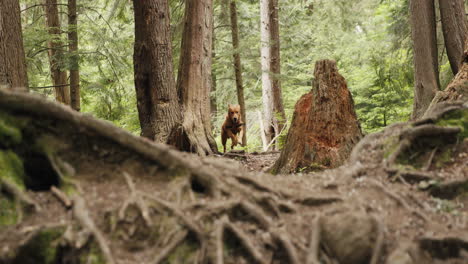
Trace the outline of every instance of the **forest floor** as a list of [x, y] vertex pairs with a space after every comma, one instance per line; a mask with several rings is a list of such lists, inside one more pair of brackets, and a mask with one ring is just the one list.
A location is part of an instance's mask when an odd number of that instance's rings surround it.
[[[381, 132], [365, 137], [355, 148], [347, 164], [337, 168], [319, 171], [274, 175], [265, 172], [279, 156], [278, 152], [260, 153], [231, 152], [223, 156], [202, 157], [177, 151], [172, 147], [137, 137], [106, 122], [74, 112], [63, 106], [29, 95], [10, 96], [6, 93], [0, 100], [6, 126], [14, 129], [2, 130], [9, 133], [22, 124], [24, 137], [13, 140], [2, 153], [3, 158], [22, 157], [30, 180], [15, 188], [8, 183], [12, 175], [1, 174], [0, 220], [7, 221], [0, 225], [0, 264], [79, 263], [137, 264], [148, 263], [214, 263], [232, 264], [253, 263], [276, 264], [353, 264], [358, 263], [381, 264], [467, 264], [468, 257], [468, 139], [445, 141], [451, 135], [434, 133], [434, 129], [449, 132], [455, 130], [429, 124], [395, 124]], [[394, 142], [415, 131], [431, 132], [419, 136], [414, 148], [409, 148], [409, 159], [424, 160], [420, 169], [404, 170], [401, 164], [386, 165], [386, 147], [397, 153]], [[427, 142], [443, 142], [435, 147]], [[22, 109], [12, 115], [11, 109]], [[54, 191], [55, 185], [61, 192]]]

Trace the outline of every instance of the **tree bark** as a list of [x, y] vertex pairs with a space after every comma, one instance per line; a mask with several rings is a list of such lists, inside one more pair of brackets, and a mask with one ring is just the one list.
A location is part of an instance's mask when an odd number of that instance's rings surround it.
[[[210, 105], [211, 117], [215, 117], [217, 113], [217, 100], [216, 96], [217, 80], [216, 76], [212, 70], [212, 85], [210, 95]], [[213, 44], [212, 51], [212, 61], [214, 61], [216, 57], [216, 53], [215, 40], [216, 38], [215, 35], [214, 20], [213, 18], [212, 33], [212, 46]]]
[[182, 39], [180, 63], [177, 81], [177, 89], [180, 103], [181, 103], [183, 115], [181, 125], [174, 130], [169, 140], [169, 144], [173, 145], [180, 150], [193, 152], [203, 156], [217, 151], [216, 143], [212, 135], [210, 115], [211, 70], [212, 48], [212, 18], [213, 11], [212, 0], [194, 0], [186, 2], [185, 19], [185, 25]]
[[280, 73], [279, 34], [278, 11], [278, 4], [277, 0], [260, 0], [261, 24], [261, 54], [262, 76], [262, 93], [264, 113], [264, 120], [265, 134], [268, 141], [271, 141], [282, 129], [285, 123], [286, 119], [282, 103], [282, 99], [280, 83], [278, 76]]
[[276, 173], [289, 173], [304, 169], [333, 168], [342, 165], [348, 158], [354, 146], [363, 137], [354, 108], [354, 103], [350, 92], [347, 87], [345, 79], [339, 74], [334, 61], [323, 60], [316, 63], [314, 74], [314, 85], [311, 91], [300, 98], [296, 105], [292, 123], [287, 136], [285, 147], [281, 153], [272, 170]]
[[243, 129], [243, 133], [242, 144], [243, 146], [247, 145], [247, 126], [246, 111], [244, 95], [244, 91], [242, 75], [242, 70], [239, 46], [239, 35], [237, 13], [236, 0], [231, 0], [230, 7], [231, 29], [234, 54], [233, 53], [235, 75], [236, 81], [236, 86], [238, 102], [240, 106], [241, 110], [242, 119], [244, 123]]
[[64, 61], [63, 56], [64, 43], [61, 40], [61, 28], [59, 16], [57, 0], [44, 0], [44, 8], [46, 16], [46, 24], [49, 30], [50, 39], [48, 42], [48, 51], [50, 66], [53, 87], [54, 86], [56, 100], [66, 105], [70, 105], [70, 87], [66, 85], [67, 83], [67, 73], [63, 69], [63, 65]]
[[439, 0], [439, 4], [442, 27], [447, 55], [454, 75], [457, 74], [462, 64], [464, 47], [464, 43], [468, 33], [467, 28], [464, 1], [462, 0]]
[[16, 0], [2, 0], [0, 3], [0, 88], [13, 89], [21, 89], [26, 90], [28, 85], [25, 56], [23, 44], [19, 2]]
[[68, 37], [69, 41], [70, 63], [70, 94], [71, 108], [77, 111], [80, 111], [80, 79], [79, 66], [78, 43], [78, 28], [77, 11], [77, 7], [76, 0], [68, 0]]
[[413, 120], [418, 119], [424, 114], [435, 94], [439, 89], [439, 78], [437, 54], [436, 26], [434, 1], [430, 0], [410, 0], [410, 16], [412, 32], [414, 58], [414, 76], [415, 80], [413, 109], [412, 116]]
[[169, 8], [167, 0], [151, 0], [149, 1], [134, 1], [135, 19], [135, 39], [134, 56], [135, 86], [137, 98], [137, 104], [142, 136], [157, 141], [155, 142], [166, 143], [173, 127], [180, 121], [180, 110], [177, 97], [177, 92], [173, 72], [171, 37]]

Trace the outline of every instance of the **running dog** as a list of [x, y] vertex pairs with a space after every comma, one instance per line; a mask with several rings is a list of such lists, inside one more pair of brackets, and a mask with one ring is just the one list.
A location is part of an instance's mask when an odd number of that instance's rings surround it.
[[224, 152], [226, 152], [226, 143], [228, 138], [230, 138], [232, 143], [231, 148], [232, 150], [240, 141], [240, 145], [243, 145], [242, 141], [243, 135], [243, 124], [240, 109], [240, 105], [232, 105], [228, 104], [228, 113], [224, 122], [221, 128], [221, 136]]

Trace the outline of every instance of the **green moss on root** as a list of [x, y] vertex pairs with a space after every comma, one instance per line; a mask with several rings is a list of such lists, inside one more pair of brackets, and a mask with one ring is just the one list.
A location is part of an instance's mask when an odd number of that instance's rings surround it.
[[187, 263], [193, 263], [196, 259], [197, 255], [198, 245], [194, 241], [188, 240], [180, 245], [177, 249], [173, 251], [163, 263], [166, 264]]
[[25, 245], [20, 249], [13, 263], [35, 263], [52, 264], [57, 263], [57, 248], [60, 239], [65, 230], [62, 226], [57, 228], [53, 228], [45, 229], [40, 231]]
[[462, 131], [458, 134], [458, 138], [462, 140], [468, 137], [468, 109], [458, 109], [460, 110], [455, 110], [445, 114], [438, 120], [436, 124], [440, 126], [453, 127], [459, 127]]
[[25, 177], [23, 162], [17, 154], [10, 150], [0, 150], [0, 177], [9, 181], [17, 185], [21, 190], [25, 189], [24, 183]]
[[101, 252], [101, 251], [98, 246], [95, 242], [91, 242], [89, 247], [89, 251], [80, 255], [80, 262], [78, 263], [100, 264], [105, 264], [106, 262], [104, 257]]
[[28, 123], [28, 119], [25, 118], [15, 117], [5, 112], [0, 112], [0, 146], [6, 147], [10, 147], [22, 143], [22, 130]]
[[3, 227], [14, 225], [17, 223], [19, 217], [17, 212], [16, 205], [13, 199], [5, 194], [4, 194], [0, 192], [0, 229], [1, 231]]

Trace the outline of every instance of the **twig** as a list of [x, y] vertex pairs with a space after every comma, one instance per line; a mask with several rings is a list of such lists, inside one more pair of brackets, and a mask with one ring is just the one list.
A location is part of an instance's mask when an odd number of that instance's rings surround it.
[[63, 85], [59, 85], [43, 86], [33, 87], [29, 87], [29, 89], [41, 89], [50, 88], [63, 87], [71, 85], [69, 84], [61, 84]]
[[105, 238], [100, 230], [96, 226], [94, 222], [90, 216], [86, 207], [85, 202], [83, 198], [79, 196], [75, 196], [73, 199], [74, 206], [73, 207], [73, 213], [76, 218], [81, 224], [85, 228], [91, 232], [95, 238], [106, 260], [106, 263], [112, 264], [116, 263], [113, 257], [109, 246]]
[[63, 204], [67, 209], [71, 208], [72, 205], [72, 201], [68, 198], [66, 194], [61, 191], [61, 190], [54, 186], [51, 186], [50, 190]]
[[182, 231], [175, 235], [175, 237], [169, 243], [166, 247], [162, 248], [158, 255], [155, 258], [153, 262], [156, 264], [162, 263], [162, 261], [166, 259], [171, 252], [175, 249], [183, 242], [184, 242], [188, 234], [188, 231]]

